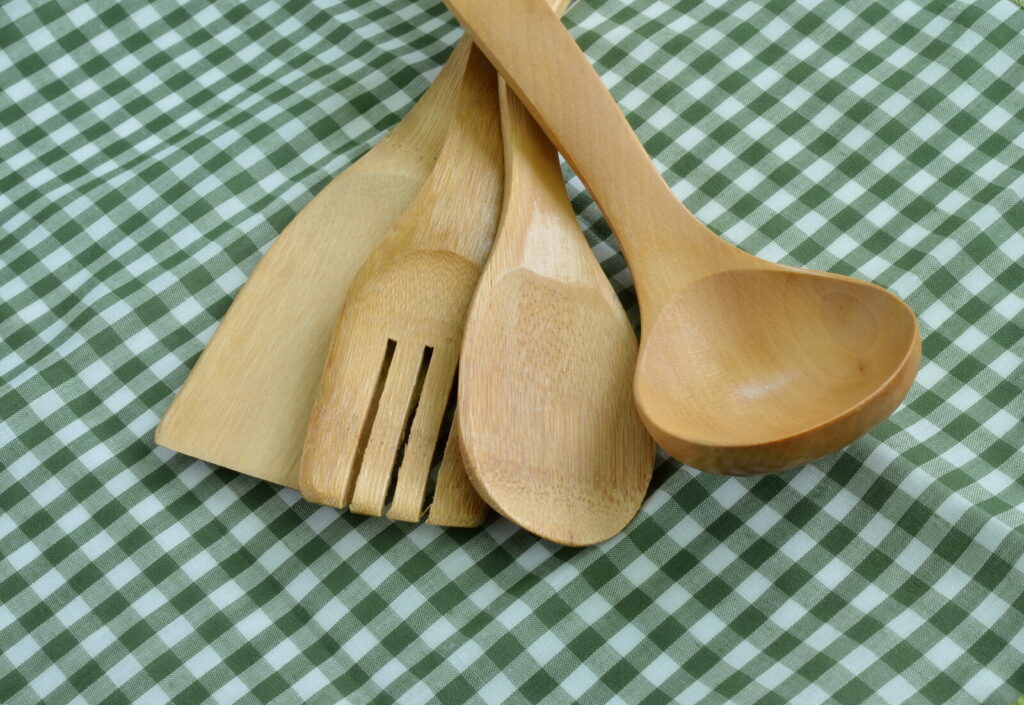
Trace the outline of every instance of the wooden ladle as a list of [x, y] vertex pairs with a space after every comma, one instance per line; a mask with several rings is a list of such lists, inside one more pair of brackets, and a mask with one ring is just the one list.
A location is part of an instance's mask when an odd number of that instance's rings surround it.
[[633, 387], [638, 410], [654, 439], [676, 458], [705, 471], [729, 474], [760, 474], [800, 465], [843, 447], [889, 416], [908, 392], [920, 363], [920, 340], [916, 316], [902, 300], [878, 286], [847, 277], [789, 267], [761, 260], [719, 239], [674, 197], [588, 60], [543, 0], [444, 0], [457, 18], [514, 90], [586, 184], [620, 241], [635, 281], [644, 325]]
[[654, 446], [633, 405], [629, 379], [637, 357], [637, 341], [626, 314], [583, 235], [566, 194], [556, 150], [513, 94], [503, 85], [499, 88], [505, 161], [504, 206], [501, 227], [473, 299], [462, 344], [457, 406], [463, 458], [468, 476], [488, 504], [519, 525], [540, 536], [567, 545], [590, 545], [617, 534], [635, 515], [646, 494], [654, 459]]

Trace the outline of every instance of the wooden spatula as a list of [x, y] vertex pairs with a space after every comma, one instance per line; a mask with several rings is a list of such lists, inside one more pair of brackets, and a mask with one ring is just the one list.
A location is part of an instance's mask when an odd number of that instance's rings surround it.
[[461, 79], [471, 43], [462, 40], [436, 80], [411, 111], [390, 134], [317, 194], [281, 233], [243, 287], [157, 429], [156, 442], [162, 446], [269, 481], [294, 488], [298, 487], [298, 466], [305, 429], [316, 394], [333, 327], [349, 287], [361, 265], [411, 203], [432, 170], [448, 127], [454, 93]]
[[592, 545], [617, 533], [637, 514], [651, 478], [655, 448], [636, 411], [630, 390], [638, 344], [627, 316], [580, 229], [566, 192], [556, 150], [514, 95], [502, 85], [501, 108], [505, 163], [505, 189], [502, 223], [469, 312], [461, 354], [458, 407], [458, 420], [467, 472], [475, 487], [492, 507], [522, 527], [545, 538], [568, 545]]
[[[311, 414], [301, 463], [300, 488], [308, 500], [371, 515], [383, 514], [397, 466], [397, 477], [389, 518], [418, 522], [423, 516], [428, 480], [434, 457], [444, 452], [443, 469], [428, 522], [470, 526], [480, 523], [487, 508], [465, 480], [456, 441], [439, 437], [446, 409], [454, 403], [453, 386], [466, 312], [498, 223], [502, 190], [502, 149], [495, 71], [479, 51], [472, 49], [456, 96], [449, 129], [434, 169], [414, 202], [362, 267], [350, 291], [334, 333], [318, 397]], [[454, 498], [447, 491], [458, 484], [462, 488]]]

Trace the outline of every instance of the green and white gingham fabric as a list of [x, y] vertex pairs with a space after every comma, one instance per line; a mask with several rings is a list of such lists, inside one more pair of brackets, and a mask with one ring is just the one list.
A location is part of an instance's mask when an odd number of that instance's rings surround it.
[[[838, 454], [779, 476], [742, 479], [704, 475], [661, 456], [654, 484], [640, 514], [622, 535], [599, 546], [574, 551], [547, 543], [498, 518], [477, 530], [445, 530], [361, 517], [305, 503], [298, 494], [154, 446], [153, 429], [243, 282], [279, 231], [322, 186], [391, 128], [432, 79], [461, 32], [438, 0], [3, 0], [0, 20], [0, 702], [17, 705], [204, 703], [496, 703], [1013, 705], [1024, 689], [1024, 10], [1011, 0], [700, 0], [579, 0], [565, 19], [681, 199], [723, 237], [768, 259], [871, 279], [903, 296], [920, 315], [925, 360], [907, 404], [876, 430]], [[632, 285], [614, 238], [575, 177], [568, 186], [593, 248], [635, 315]]]

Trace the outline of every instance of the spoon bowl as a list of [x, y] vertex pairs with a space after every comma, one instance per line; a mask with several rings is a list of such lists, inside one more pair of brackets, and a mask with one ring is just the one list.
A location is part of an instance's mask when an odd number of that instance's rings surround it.
[[676, 458], [706, 471], [727, 474], [759, 474], [802, 464], [843, 447], [888, 416], [905, 396], [916, 372], [920, 350], [916, 316], [903, 301], [878, 286], [841, 276], [782, 267], [762, 267], [713, 273], [682, 288], [661, 307], [643, 336], [633, 387], [639, 411], [654, 439]]
[[471, 327], [464, 345], [476, 353], [462, 357], [464, 379], [491, 381], [464, 384], [460, 406], [464, 459], [479, 491], [492, 507], [527, 530], [565, 545], [588, 545], [618, 533], [636, 513], [650, 482], [653, 449], [631, 402], [630, 375], [636, 352], [636, 340], [618, 301], [599, 290], [567, 287], [564, 282], [545, 279], [525, 269], [514, 269], [479, 292], [474, 316], [488, 324]]

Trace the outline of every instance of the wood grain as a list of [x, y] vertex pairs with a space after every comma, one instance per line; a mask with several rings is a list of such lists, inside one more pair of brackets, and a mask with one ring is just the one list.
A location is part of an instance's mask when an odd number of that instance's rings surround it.
[[916, 316], [906, 304], [880, 287], [843, 276], [788, 267], [760, 260], [718, 238], [675, 198], [591, 65], [558, 20], [540, 0], [445, 0], [479, 47], [483, 49], [591, 191], [621, 243], [636, 284], [644, 324], [634, 383], [634, 395], [642, 418], [656, 441], [675, 457], [704, 471], [751, 475], [794, 467], [842, 448], [888, 416], [908, 392], [920, 362], [920, 339]]

